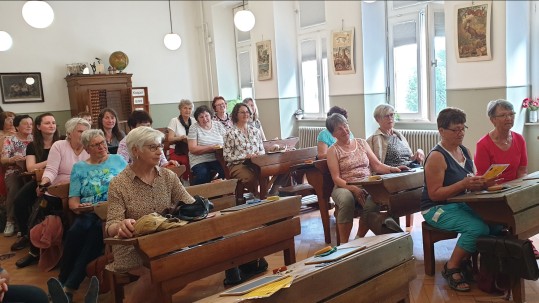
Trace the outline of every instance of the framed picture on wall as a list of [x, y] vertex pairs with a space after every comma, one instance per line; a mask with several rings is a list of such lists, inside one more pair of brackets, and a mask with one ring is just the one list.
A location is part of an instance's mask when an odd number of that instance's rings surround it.
[[21, 103], [44, 102], [43, 90], [41, 77], [41, 73], [0, 73], [0, 89], [2, 97], [2, 101], [4, 104], [9, 103]]
[[456, 46], [457, 62], [466, 62], [492, 60], [491, 41], [490, 37], [491, 33], [491, 12], [492, 2], [487, 1], [485, 2], [473, 2], [472, 6], [466, 5], [456, 6], [456, 28], [455, 32], [457, 41]]
[[256, 43], [257, 56], [258, 78], [259, 81], [269, 80], [272, 79], [272, 59], [271, 40], [261, 41]]
[[338, 75], [347, 74], [355, 74], [354, 61], [354, 28], [351, 29], [338, 31], [332, 33], [332, 50], [333, 64], [334, 74]]

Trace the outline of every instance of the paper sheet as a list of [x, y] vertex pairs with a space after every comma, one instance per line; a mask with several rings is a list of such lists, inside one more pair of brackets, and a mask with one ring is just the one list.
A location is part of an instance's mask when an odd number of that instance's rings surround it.
[[493, 179], [499, 176], [509, 165], [510, 164], [492, 164], [483, 176], [484, 178], [488, 180]]
[[240, 301], [243, 300], [269, 297], [281, 289], [290, 287], [293, 281], [293, 275], [285, 278], [256, 289], [242, 296]]

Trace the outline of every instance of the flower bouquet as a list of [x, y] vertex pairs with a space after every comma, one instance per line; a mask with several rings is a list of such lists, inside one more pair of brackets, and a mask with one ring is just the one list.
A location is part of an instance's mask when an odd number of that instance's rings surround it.
[[536, 123], [538, 119], [538, 115], [539, 105], [539, 98], [536, 99], [532, 98], [525, 98], [522, 103], [522, 108], [528, 109], [529, 111], [529, 122], [534, 123]]

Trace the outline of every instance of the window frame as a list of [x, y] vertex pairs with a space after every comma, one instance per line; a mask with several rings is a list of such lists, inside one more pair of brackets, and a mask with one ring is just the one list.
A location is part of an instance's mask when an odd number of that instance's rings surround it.
[[408, 122], [425, 122], [434, 123], [436, 119], [436, 65], [435, 46], [434, 48], [435, 30], [434, 13], [444, 13], [443, 3], [417, 3], [397, 9], [393, 9], [391, 4], [386, 7], [387, 31], [387, 55], [388, 75], [387, 80], [388, 94], [388, 102], [395, 107], [395, 97], [393, 39], [392, 31], [395, 24], [401, 23], [406, 20], [416, 20], [416, 42], [418, 47], [417, 58], [417, 69], [418, 73], [417, 77], [418, 89], [418, 113], [399, 113], [399, 121]]

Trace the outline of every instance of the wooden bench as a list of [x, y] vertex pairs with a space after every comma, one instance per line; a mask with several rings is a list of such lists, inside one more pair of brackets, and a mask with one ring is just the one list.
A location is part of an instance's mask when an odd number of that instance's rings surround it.
[[[312, 257], [289, 266], [286, 273], [294, 278], [290, 287], [281, 289], [270, 297], [246, 301], [259, 303], [274, 302], [331, 302], [335, 303], [362, 302], [410, 302], [410, 290], [409, 283], [416, 278], [415, 261], [413, 254], [413, 244], [411, 236], [407, 233], [397, 233], [357, 239], [338, 247], [338, 249], [353, 248], [365, 245], [366, 249], [324, 266], [306, 265], [307, 262], [317, 258]], [[227, 303], [238, 302], [239, 296], [220, 296], [216, 294], [196, 302], [205, 303]]]
[[189, 283], [250, 261], [283, 250], [284, 264], [288, 265], [295, 262], [295, 248], [294, 237], [300, 234], [301, 227], [298, 215], [300, 210], [300, 196], [281, 198], [277, 201], [255, 204], [243, 209], [231, 212], [218, 212], [215, 217], [191, 223], [181, 227], [130, 239], [117, 239], [111, 238], [105, 239], [105, 243], [111, 245], [133, 245], [142, 257], [145, 265], [150, 269], [152, 282], [156, 284], [159, 298], [158, 302], [170, 303], [172, 295], [180, 290]]

